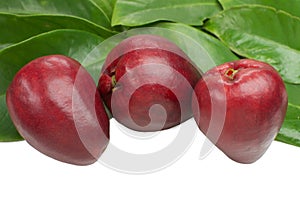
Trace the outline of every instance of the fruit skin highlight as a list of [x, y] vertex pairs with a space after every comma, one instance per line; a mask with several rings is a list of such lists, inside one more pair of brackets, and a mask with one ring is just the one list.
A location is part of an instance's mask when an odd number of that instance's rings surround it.
[[94, 163], [100, 156], [108, 144], [109, 138], [109, 120], [105, 111], [95, 84], [92, 78], [84, 68], [76, 61], [68, 57], [61, 55], [50, 55], [35, 59], [26, 65], [17, 73], [7, 91], [6, 98], [9, 113], [14, 124], [21, 135], [28, 143], [41, 152], [57, 160], [68, 163], [78, 165], [86, 165]]
[[201, 76], [201, 72], [197, 69], [193, 63], [180, 48], [168, 40], [159, 36], [151, 35], [136, 35], [124, 40], [115, 47], [109, 54], [104, 64], [98, 85], [98, 89], [107, 106], [116, 120], [127, 127], [134, 130], [141, 131], [157, 131], [175, 126], [191, 117], [192, 116], [191, 103], [190, 105], [193, 88]]
[[[221, 150], [230, 158], [241, 163], [252, 163], [259, 159], [265, 152], [278, 133], [285, 117], [287, 106], [287, 95], [284, 83], [277, 71], [271, 66], [265, 63], [249, 59], [244, 59], [239, 61], [229, 62], [216, 67], [206, 72], [201, 80], [196, 85], [192, 103], [193, 107], [194, 117], [201, 131]], [[220, 132], [212, 132], [208, 130], [216, 129], [216, 127], [221, 127]], [[224, 112], [219, 112], [225, 104]], [[212, 116], [216, 118], [225, 120], [214, 120]], [[215, 113], [212, 113], [213, 108]]]

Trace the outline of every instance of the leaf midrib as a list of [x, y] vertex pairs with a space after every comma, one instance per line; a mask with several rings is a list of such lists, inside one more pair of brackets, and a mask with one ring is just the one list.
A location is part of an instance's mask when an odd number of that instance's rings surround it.
[[99, 12], [100, 10], [101, 12], [105, 17], [108, 22], [111, 23], [111, 19], [110, 19], [105, 11], [93, 1], [89, 0], [90, 3], [94, 5], [98, 10], [99, 8]]
[[101, 30], [111, 33], [117, 33], [109, 29], [108, 28], [94, 22], [88, 19], [80, 17], [75, 15], [65, 14], [54, 14], [56, 13], [50, 14], [40, 14], [36, 13], [23, 15], [21, 14], [16, 14], [1, 12], [0, 10], [0, 15], [6, 15], [13, 16], [18, 18], [22, 18], [39, 17], [62, 17], [79, 20], [85, 23], [87, 23], [87, 26], [93, 26], [98, 29]]
[[[244, 33], [242, 34], [247, 35], [251, 38], [259, 38], [268, 42], [270, 42], [267, 44], [272, 44], [272, 43], [277, 45], [277, 48], [279, 45], [279, 47], [287, 49], [294, 52], [298, 54], [300, 54], [300, 50], [296, 49], [293, 48], [285, 44], [280, 43], [280, 42], [269, 39], [262, 36], [251, 34], [250, 34], [246, 32], [241, 32], [242, 29], [231, 29], [229, 30], [240, 31], [237, 33]], [[221, 36], [225, 34], [216, 34], [216, 32], [214, 32], [215, 35], [221, 39], [223, 43], [224, 43], [231, 47], [230, 48], [236, 52], [240, 52], [241, 54], [241, 51], [236, 48], [228, 43], [228, 42], [223, 39], [226, 38]], [[244, 52], [244, 55], [248, 56], [247, 53]], [[208, 28], [208, 30], [209, 30], [211, 31], [212, 30]]]
[[300, 105], [295, 105], [289, 102], [288, 105], [289, 106], [293, 107], [300, 110]]
[[[183, 32], [182, 32], [172, 29], [172, 31], [177, 32], [179, 34], [183, 35], [188, 38], [190, 38], [193, 42], [194, 40], [197, 45], [198, 46], [205, 51], [205, 52], [208, 56], [214, 63], [216, 65], [215, 61], [214, 60], [209, 53], [208, 50], [199, 44], [196, 39], [195, 39], [189, 35], [188, 35]], [[193, 31], [197, 31], [201, 32], [200, 31], [196, 29], [191, 27], [189, 28], [194, 29], [196, 30]], [[201, 34], [197, 32], [197, 35]]]
[[204, 6], [202, 5], [213, 6], [217, 4], [215, 3], [197, 3], [193, 4], [188, 4], [180, 5], [168, 6], [157, 8], [151, 8], [147, 9], [139, 10], [128, 15], [125, 15], [128, 17], [126, 18], [137, 15], [140, 13], [147, 13], [147, 12], [155, 10], [155, 11], [160, 10], [173, 9], [189, 7], [198, 6]]
[[295, 53], [300, 54], [300, 50], [296, 49], [291, 47], [286, 44], [284, 44], [274, 40], [272, 40], [268, 38], [262, 37], [264, 36], [255, 35], [243, 32], [247, 35], [252, 36], [255, 38], [255, 37], [258, 38], [259, 38], [268, 42], [270, 42], [267, 44], [276, 44], [276, 45], [281, 47], [284, 48], [291, 50], [289, 51], [294, 51]]

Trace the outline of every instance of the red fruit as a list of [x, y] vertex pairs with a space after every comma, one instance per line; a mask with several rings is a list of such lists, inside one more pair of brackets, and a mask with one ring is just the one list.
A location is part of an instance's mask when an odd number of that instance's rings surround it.
[[283, 82], [280, 76], [274, 68], [265, 63], [253, 60], [245, 59], [238, 61], [225, 63], [210, 70], [204, 74], [202, 79], [198, 82], [195, 88], [195, 95], [193, 99], [193, 106], [194, 116], [197, 123], [202, 132], [220, 149], [229, 157], [234, 160], [241, 163], [252, 163], [259, 159], [265, 152], [278, 133], [285, 117], [287, 106], [287, 93]]
[[41, 152], [55, 159], [68, 163], [79, 165], [87, 165], [95, 162], [99, 157], [107, 145], [109, 138], [109, 120], [105, 111], [95, 84], [93, 80], [86, 70], [76, 61], [70, 58], [60, 55], [51, 55], [38, 58], [32, 61], [25, 66], [17, 73], [7, 91], [6, 97], [9, 114], [16, 127], [19, 132], [28, 143]]
[[124, 40], [111, 51], [105, 62], [98, 86], [99, 91], [106, 104], [112, 113], [113, 117], [118, 121], [129, 128], [140, 131], [156, 131], [169, 128], [176, 125], [192, 116], [192, 112], [190, 104], [193, 88], [201, 76], [200, 73], [189, 58], [173, 43], [161, 37], [152, 35], [137, 35]]

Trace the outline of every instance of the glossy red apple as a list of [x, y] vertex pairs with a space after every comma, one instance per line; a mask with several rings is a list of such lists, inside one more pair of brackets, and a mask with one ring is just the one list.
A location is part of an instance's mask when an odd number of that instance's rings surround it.
[[122, 124], [129, 128], [140, 131], [156, 131], [172, 127], [186, 120], [192, 116], [191, 103], [190, 105], [193, 88], [202, 75], [192, 62], [180, 48], [168, 40], [159, 36], [151, 35], [137, 35], [124, 40], [113, 49], [109, 54], [105, 62], [98, 86], [99, 91], [107, 106], [110, 110], [114, 118]]
[[206, 72], [203, 77], [197, 84], [195, 88], [195, 95], [193, 99], [193, 106], [194, 116], [197, 123], [202, 132], [220, 149], [229, 157], [234, 160], [241, 163], [252, 163], [259, 159], [265, 152], [278, 133], [285, 117], [287, 106], [287, 95], [284, 83], [280, 76], [274, 68], [266, 63], [248, 59], [244, 59], [239, 61], [229, 62], [216, 67]]
[[60, 55], [52, 55], [38, 58], [26, 65], [17, 73], [8, 89], [6, 94], [8, 110], [12, 120], [19, 132], [28, 143], [41, 152], [57, 160], [72, 164], [81, 165], [86, 165], [94, 163], [107, 146], [109, 139], [109, 120], [105, 111], [95, 84], [93, 80], [86, 70], [76, 61], [68, 57]]

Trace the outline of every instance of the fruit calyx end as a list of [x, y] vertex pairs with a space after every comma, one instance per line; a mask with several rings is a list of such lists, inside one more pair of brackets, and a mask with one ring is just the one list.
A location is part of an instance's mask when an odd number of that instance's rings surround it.
[[228, 68], [230, 69], [227, 69], [224, 75], [226, 75], [224, 76], [231, 80], [234, 80], [235, 78], [235, 76], [239, 70], [236, 70], [232, 68]]
[[120, 86], [121, 85], [117, 83], [119, 82], [117, 82], [115, 74], [111, 76], [111, 80], [112, 92], [113, 92], [119, 88]]
[[111, 78], [112, 87], [114, 88], [115, 87], [117, 83], [115, 75], [114, 74]]

